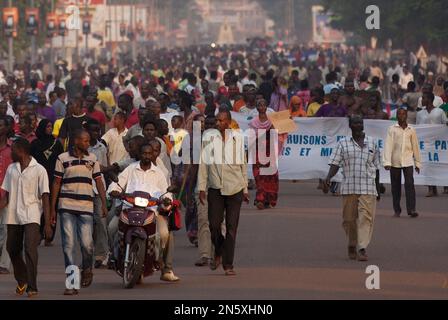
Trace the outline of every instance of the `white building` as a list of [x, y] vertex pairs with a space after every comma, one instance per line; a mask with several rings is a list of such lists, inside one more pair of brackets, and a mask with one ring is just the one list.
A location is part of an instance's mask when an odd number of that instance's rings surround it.
[[196, 2], [205, 25], [208, 32], [209, 40], [215, 42], [219, 42], [219, 35], [224, 25], [231, 28], [233, 34], [233, 38], [236, 43], [244, 43], [247, 38], [258, 37], [272, 36], [272, 31], [273, 21], [269, 19], [267, 13], [258, 2], [250, 0], [196, 0]]

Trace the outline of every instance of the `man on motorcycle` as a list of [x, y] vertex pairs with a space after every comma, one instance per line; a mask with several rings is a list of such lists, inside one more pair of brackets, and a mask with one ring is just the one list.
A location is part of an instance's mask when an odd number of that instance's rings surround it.
[[[123, 191], [127, 194], [137, 191], [141, 191], [146, 192], [152, 195], [161, 194], [165, 192], [168, 188], [167, 179], [161, 170], [151, 162], [153, 161], [155, 154], [151, 144], [146, 143], [140, 147], [140, 161], [132, 164], [121, 173], [118, 178], [118, 183], [111, 183], [108, 191], [111, 197], [119, 197]], [[157, 212], [157, 227], [161, 241], [160, 245], [162, 254], [159, 260], [162, 273], [160, 280], [171, 282], [175, 282], [181, 280], [172, 272], [172, 258], [171, 254], [173, 250], [174, 244], [173, 240], [168, 228], [168, 219]], [[167, 198], [172, 198], [168, 194]]]

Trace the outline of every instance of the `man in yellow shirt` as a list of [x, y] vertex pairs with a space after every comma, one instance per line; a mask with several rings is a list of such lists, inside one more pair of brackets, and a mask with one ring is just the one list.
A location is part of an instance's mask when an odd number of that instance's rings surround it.
[[97, 98], [100, 102], [104, 102], [106, 106], [106, 108], [105, 113], [108, 119], [111, 120], [113, 116], [116, 105], [116, 103], [112, 92], [108, 87], [107, 89], [108, 77], [107, 75], [102, 75], [100, 79], [99, 88], [97, 92]]
[[311, 91], [311, 99], [307, 109], [307, 117], [314, 117], [317, 112], [320, 108], [321, 106], [324, 102], [324, 93], [323, 89], [319, 88], [316, 88]]
[[401, 188], [402, 170], [404, 175], [405, 183], [406, 206], [409, 217], [414, 218], [418, 217], [416, 210], [416, 199], [413, 172], [415, 170], [420, 175], [421, 162], [421, 158], [418, 138], [416, 134], [415, 128], [411, 127], [407, 124], [407, 109], [400, 108], [397, 112], [398, 123], [389, 128], [385, 142], [385, 146], [383, 154], [383, 164], [386, 170], [390, 172], [394, 212], [394, 217], [400, 217], [401, 211], [400, 201], [401, 197]]

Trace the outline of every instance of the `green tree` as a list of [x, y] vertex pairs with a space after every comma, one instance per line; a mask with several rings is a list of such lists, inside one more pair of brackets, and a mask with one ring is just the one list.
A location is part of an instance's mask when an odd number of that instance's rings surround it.
[[[305, 43], [311, 39], [312, 23], [311, 6], [321, 4], [322, 0], [294, 0], [293, 2], [295, 34], [296, 34], [298, 40]], [[282, 37], [283, 31], [288, 28], [287, 23], [287, 18], [289, 9], [287, 0], [257, 0], [266, 11], [269, 16], [275, 23], [275, 29], [278, 37]]]
[[372, 1], [366, 0], [323, 0], [324, 7], [333, 14], [332, 19], [332, 26], [347, 31], [352, 31], [354, 35], [360, 36], [367, 45], [371, 37], [376, 36], [383, 45], [387, 39], [392, 39], [395, 48], [402, 48], [414, 50], [419, 46], [423, 44], [426, 48], [438, 49], [447, 48], [446, 39], [448, 36], [448, 24], [445, 23], [448, 18], [448, 2], [445, 0], [378, 0], [374, 2], [380, 9], [380, 30], [368, 30], [365, 25], [365, 21], [368, 15], [365, 12], [367, 6], [372, 4]]

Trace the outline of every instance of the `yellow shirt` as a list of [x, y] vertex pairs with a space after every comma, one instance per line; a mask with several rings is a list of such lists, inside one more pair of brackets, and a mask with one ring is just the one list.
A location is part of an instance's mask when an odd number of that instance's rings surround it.
[[312, 102], [308, 107], [307, 112], [307, 117], [314, 117], [314, 116], [320, 108], [322, 106], [318, 103], [316, 102]]
[[116, 105], [114, 97], [111, 91], [107, 90], [98, 90], [97, 95], [97, 97], [100, 102], [102, 101], [107, 104], [110, 108], [114, 108]]
[[239, 124], [233, 119], [232, 119], [229, 127], [231, 128], [229, 129], [236, 130], [240, 129]]
[[421, 158], [419, 144], [415, 129], [409, 126], [405, 129], [402, 129], [397, 123], [388, 129], [383, 156], [383, 167], [389, 166], [397, 168], [414, 167], [421, 168]]
[[173, 140], [174, 150], [178, 155], [181, 149], [183, 140], [188, 133], [186, 130], [182, 129], [177, 129], [179, 130], [174, 130], [174, 132], [172, 134]]
[[62, 122], [64, 121], [64, 118], [56, 120], [53, 126], [53, 131], [52, 133], [55, 138], [58, 138], [61, 126], [62, 126]]
[[[53, 126], [53, 133], [52, 131], [53, 136], [57, 139], [59, 135], [60, 129], [64, 120], [64, 118], [56, 120]], [[65, 152], [68, 148], [68, 139], [65, 139], [65, 145], [63, 147]]]

